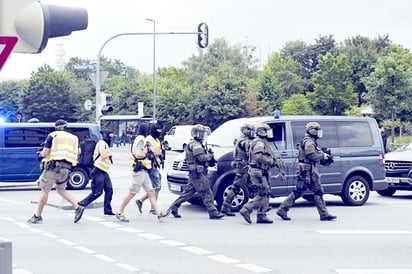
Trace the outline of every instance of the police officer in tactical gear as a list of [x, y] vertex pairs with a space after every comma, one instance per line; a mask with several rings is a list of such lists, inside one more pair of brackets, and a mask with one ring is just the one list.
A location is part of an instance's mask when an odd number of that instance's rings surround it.
[[268, 133], [272, 133], [268, 124], [261, 124], [256, 127], [256, 133], [257, 137], [252, 141], [250, 145], [249, 168], [249, 173], [251, 182], [257, 189], [257, 195], [250, 201], [244, 205], [240, 212], [245, 221], [250, 224], [252, 223], [250, 215], [254, 209], [257, 209], [257, 223], [273, 223], [273, 221], [267, 218], [266, 214], [269, 203], [270, 190], [270, 186], [268, 182], [269, 170], [273, 167], [277, 167], [280, 169], [273, 149], [268, 140]]
[[68, 124], [65, 120], [60, 119], [55, 122], [55, 130], [48, 135], [42, 150], [38, 152], [38, 156], [42, 158], [41, 162], [42, 172], [38, 181], [41, 191], [36, 212], [31, 218], [26, 221], [29, 223], [40, 223], [43, 221], [42, 214], [45, 204], [46, 205], [50, 191], [55, 186], [57, 193], [70, 203], [74, 207], [75, 211], [74, 223], [77, 223], [81, 218], [84, 211], [84, 207], [78, 205], [76, 201], [69, 192], [66, 191], [66, 184], [69, 177], [70, 170], [72, 167], [77, 165], [77, 159], [80, 152], [78, 139], [77, 136], [65, 131]]
[[91, 172], [92, 179], [91, 186], [91, 193], [77, 204], [86, 207], [102, 195], [104, 190], [104, 196], [103, 209], [105, 215], [115, 215], [112, 210], [111, 202], [113, 194], [113, 190], [112, 183], [108, 171], [112, 162], [112, 155], [110, 150], [110, 146], [113, 136], [113, 132], [109, 129], [102, 129], [101, 132], [103, 139], [98, 141], [95, 146], [93, 154], [93, 168]]
[[242, 134], [238, 140], [236, 140], [235, 147], [233, 152], [233, 156], [234, 160], [232, 164], [233, 169], [234, 167], [235, 177], [230, 191], [226, 197], [223, 203], [221, 212], [228, 216], [236, 216], [231, 210], [231, 204], [235, 196], [240, 193], [241, 188], [247, 185], [249, 164], [248, 165], [249, 155], [249, 150], [250, 144], [254, 137], [255, 133], [254, 131], [255, 129], [253, 125], [248, 123], [244, 123], [240, 128]]
[[308, 122], [305, 128], [307, 132], [300, 143], [299, 150], [298, 177], [296, 189], [281, 203], [276, 213], [282, 220], [291, 220], [291, 218], [286, 214], [289, 209], [299, 197], [301, 197], [303, 193], [306, 189], [310, 189], [314, 194], [314, 201], [320, 216], [320, 221], [330, 221], [338, 218], [328, 213], [323, 198], [323, 189], [320, 180], [320, 174], [318, 169], [318, 165], [323, 162], [327, 163], [327, 161], [331, 156], [320, 149], [318, 145], [317, 140], [322, 137], [323, 133], [319, 123], [315, 122]]
[[180, 205], [194, 197], [198, 194], [206, 207], [209, 214], [209, 219], [219, 219], [225, 216], [218, 211], [214, 203], [214, 197], [210, 187], [209, 182], [206, 176], [208, 166], [215, 165], [212, 151], [207, 149], [203, 143], [206, 133], [205, 127], [199, 124], [194, 126], [191, 131], [191, 135], [194, 139], [185, 147], [185, 159], [189, 166], [189, 181], [187, 186], [181, 194], [170, 206], [169, 210], [175, 218], [181, 218], [178, 212]]

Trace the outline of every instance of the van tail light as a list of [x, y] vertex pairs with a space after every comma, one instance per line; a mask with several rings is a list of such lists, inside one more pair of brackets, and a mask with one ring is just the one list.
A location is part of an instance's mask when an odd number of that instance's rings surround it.
[[382, 152], [381, 157], [382, 159], [381, 164], [384, 169], [385, 167], [385, 154], [383, 153]]

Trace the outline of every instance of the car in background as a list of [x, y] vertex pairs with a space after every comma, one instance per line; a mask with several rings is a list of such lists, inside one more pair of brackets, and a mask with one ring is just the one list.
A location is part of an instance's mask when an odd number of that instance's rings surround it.
[[[39, 161], [36, 152], [42, 148], [42, 144], [46, 139], [48, 134], [55, 130], [54, 123], [39, 123], [4, 123], [0, 124], [0, 184], [3, 182], [33, 182], [37, 180], [41, 173], [39, 166]], [[66, 130], [72, 133], [78, 137], [80, 142], [86, 138], [92, 138], [97, 141], [101, 139], [100, 128], [97, 124], [87, 123], [68, 123]], [[77, 164], [72, 170], [67, 185], [67, 189], [84, 189], [89, 182], [91, 168]]]
[[[191, 140], [192, 136], [191, 135], [191, 131], [194, 125], [179, 125], [171, 127], [165, 135], [163, 139], [163, 145], [166, 150], [184, 151], [184, 150], [186, 146]], [[210, 135], [210, 128], [206, 126], [207, 134], [208, 135]]]
[[398, 190], [405, 190], [412, 191], [412, 141], [395, 150], [386, 154], [385, 153], [385, 158], [386, 180], [388, 184], [388, 189], [379, 190], [377, 191], [380, 195], [385, 196], [391, 196]]
[[[225, 122], [208, 136], [205, 141], [207, 147], [212, 149], [217, 163], [215, 167], [209, 167], [207, 176], [217, 204], [220, 207], [230, 190], [235, 175], [231, 164], [233, 157], [234, 140], [240, 136], [240, 126], [245, 123], [250, 123], [256, 125], [260, 123], [266, 123], [271, 127], [274, 137], [269, 139], [277, 157], [285, 163], [286, 171], [286, 181], [281, 181], [278, 176], [278, 168], [270, 169], [269, 180], [272, 197], [280, 197], [289, 195], [296, 187], [296, 172], [298, 161], [298, 151], [297, 146], [305, 133], [305, 125], [309, 122], [314, 121], [319, 122], [323, 131], [323, 138], [318, 141], [320, 145], [331, 149], [335, 162], [328, 167], [320, 166], [320, 170], [322, 178], [322, 184], [325, 194], [331, 194], [340, 196], [345, 204], [356, 206], [363, 205], [368, 200], [370, 191], [387, 189], [384, 164], [385, 158], [382, 139], [375, 119], [364, 117], [334, 116], [285, 116], [280, 118], [268, 117], [241, 118]], [[183, 191], [187, 184], [188, 178], [188, 165], [184, 159], [184, 152], [176, 157], [171, 170], [167, 174], [167, 181], [169, 189], [172, 193], [179, 194]], [[232, 203], [231, 210], [238, 211], [253, 195], [247, 187], [243, 187]], [[313, 201], [313, 193], [305, 192], [303, 198]], [[195, 203], [199, 201], [194, 199], [188, 202]]]

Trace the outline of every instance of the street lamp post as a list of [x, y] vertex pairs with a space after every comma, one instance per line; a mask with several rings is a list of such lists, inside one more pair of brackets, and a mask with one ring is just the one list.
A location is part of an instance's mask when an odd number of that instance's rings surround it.
[[153, 120], [156, 120], [156, 28], [155, 19], [146, 18], [147, 21], [149, 21], [153, 22], [153, 81]]

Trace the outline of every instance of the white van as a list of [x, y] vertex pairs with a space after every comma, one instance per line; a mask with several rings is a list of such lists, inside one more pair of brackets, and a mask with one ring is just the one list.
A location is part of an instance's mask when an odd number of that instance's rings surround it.
[[[165, 134], [163, 144], [166, 150], [172, 150], [183, 151], [186, 146], [191, 140], [191, 129], [195, 126], [193, 125], [177, 125], [179, 126], [174, 126]], [[206, 126], [207, 132], [207, 136], [210, 135], [210, 128]]]

